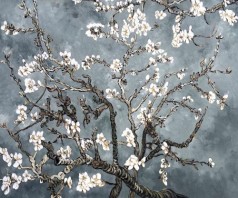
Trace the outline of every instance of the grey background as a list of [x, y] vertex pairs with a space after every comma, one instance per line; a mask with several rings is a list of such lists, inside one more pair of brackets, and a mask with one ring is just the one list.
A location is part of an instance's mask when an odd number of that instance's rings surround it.
[[[201, 17], [195, 24], [194, 19], [188, 20], [187, 24], [193, 24], [194, 33], [208, 35], [215, 26], [224, 37], [216, 63], [216, 68], [223, 68], [230, 65], [233, 71], [231, 75], [213, 75], [222, 94], [229, 92], [228, 106], [221, 112], [216, 104], [210, 105], [192, 90], [185, 90], [182, 95], [190, 94], [197, 101], [196, 105], [200, 107], [208, 105], [209, 109], [199, 134], [187, 150], [180, 151], [180, 155], [186, 158], [192, 158], [205, 161], [211, 156], [216, 164], [215, 168], [199, 167], [199, 172], [191, 167], [184, 167], [176, 163], [172, 163], [172, 167], [168, 170], [168, 187], [192, 198], [230, 198], [237, 197], [238, 171], [237, 159], [238, 155], [237, 131], [238, 105], [237, 101], [238, 93], [238, 83], [237, 78], [238, 72], [237, 59], [238, 41], [237, 43], [238, 30], [237, 23], [233, 27], [221, 21], [217, 13], [207, 18], [211, 26], [206, 25]], [[110, 62], [115, 58], [121, 58], [124, 49], [113, 43], [104, 39], [100, 40], [96, 43], [91, 39], [85, 36], [86, 25], [91, 22], [106, 23], [110, 15], [96, 13], [90, 3], [84, 3], [75, 6], [71, 0], [41, 0], [39, 4], [39, 15], [42, 26], [54, 39], [55, 54], [61, 51], [70, 50], [74, 58], [80, 62], [86, 55], [99, 54]], [[156, 34], [149, 35], [153, 40], [162, 41], [162, 48], [175, 58], [174, 63], [170, 65], [159, 65], [161, 73], [168, 71], [174, 71], [181, 67], [188, 67], [189, 71], [198, 70], [200, 60], [204, 57], [209, 58], [215, 46], [214, 38], [211, 42], [204, 40], [199, 41], [203, 46], [198, 48], [192, 44], [184, 44], [178, 49], [173, 49], [170, 44], [172, 35], [171, 28], [174, 22], [174, 18], [170, 16], [160, 23], [161, 27]], [[0, 71], [0, 120], [10, 122], [16, 119], [15, 108], [22, 102], [18, 95], [18, 90], [14, 83], [9, 77], [9, 70], [1, 64]], [[29, 34], [10, 37], [0, 32], [0, 52], [11, 51], [13, 64], [16, 68], [22, 64], [21, 59], [31, 60], [33, 56], [37, 51], [32, 44], [33, 37]], [[181, 112], [167, 121], [165, 129], [161, 130], [162, 136], [181, 141], [185, 138], [193, 128], [195, 123], [194, 118], [186, 112]], [[0, 18], [1, 24], [5, 20], [18, 26], [28, 27], [31, 21], [23, 19], [23, 14], [16, 6], [18, 1], [0, 0]], [[21, 198], [36, 197], [49, 197], [45, 184], [39, 185], [38, 181], [20, 184], [19, 190], [12, 190], [7, 197], [17, 197]], [[144, 183], [153, 189], [159, 190], [163, 187], [159, 179], [159, 159], [148, 163], [144, 169], [140, 171], [141, 178], [139, 183]], [[72, 190], [64, 189], [64, 197], [107, 197], [110, 190], [108, 186], [104, 188], [95, 188], [86, 194], [75, 191], [79, 172], [84, 172], [85, 166], [71, 174], [75, 181]], [[110, 80], [110, 75], [107, 70], [97, 68], [91, 71], [95, 84], [99, 85], [103, 88], [114, 87], [115, 83]], [[16, 146], [1, 129], [0, 147], [8, 147], [10, 152], [16, 151]], [[116, 103], [118, 114], [117, 119], [119, 132], [128, 126], [126, 120], [122, 119], [124, 106]], [[108, 115], [104, 115], [95, 125], [102, 131], [108, 129]], [[0, 178], [8, 172], [15, 171], [7, 168], [6, 163], [0, 160], [1, 169]], [[151, 21], [156, 7], [150, 6], [145, 8]], [[130, 153], [121, 154], [121, 162], [124, 163]], [[126, 197], [128, 190], [125, 186], [120, 197]], [[205, 1], [206, 6], [219, 1]], [[134, 80], [129, 86], [134, 87], [138, 81]], [[132, 61], [133, 65], [143, 60], [138, 59]], [[238, 14], [238, 7], [231, 8]], [[92, 175], [93, 169], [86, 169]], [[141, 42], [146, 42], [148, 38], [143, 38]], [[110, 159], [109, 154], [103, 159]], [[105, 176], [112, 181], [111, 176]], [[0, 191], [0, 197], [5, 196]], [[109, 138], [109, 133], [104, 135]], [[185, 23], [184, 28], [188, 29]]]

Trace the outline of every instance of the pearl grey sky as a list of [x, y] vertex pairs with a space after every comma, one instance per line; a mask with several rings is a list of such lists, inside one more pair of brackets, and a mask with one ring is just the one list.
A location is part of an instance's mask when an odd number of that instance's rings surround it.
[[[233, 71], [231, 75], [213, 75], [221, 94], [229, 93], [228, 105], [222, 112], [216, 104], [210, 104], [191, 90], [185, 90], [181, 96], [189, 94], [198, 101], [197, 105], [209, 106], [205, 120], [196, 138], [189, 148], [181, 151], [181, 155], [185, 158], [192, 158], [206, 162], [210, 156], [216, 164], [213, 169], [205, 166], [199, 166], [198, 172], [192, 167], [179, 165], [174, 161], [168, 171], [168, 187], [191, 198], [232, 198], [237, 197], [238, 191], [238, 120], [238, 79], [238, 58], [237, 54], [238, 48], [238, 23], [233, 26], [220, 20], [218, 13], [207, 17], [210, 26], [206, 25], [201, 17], [197, 22], [193, 19], [188, 21], [194, 28], [194, 32], [198, 34], [209, 35], [213, 27], [225, 37], [221, 42], [220, 52], [215, 63], [217, 68], [231, 67]], [[77, 6], [70, 0], [40, 0], [39, 5], [39, 14], [41, 25], [52, 37], [54, 41], [55, 54], [65, 50], [71, 51], [74, 58], [80, 62], [84, 59], [86, 55], [99, 54], [110, 62], [116, 58], [120, 59], [124, 49], [110, 41], [103, 39], [96, 42], [85, 35], [87, 24], [91, 22], [99, 22], [106, 25], [110, 16], [95, 12], [91, 3], [84, 2]], [[183, 44], [181, 48], [175, 49], [171, 47], [172, 32], [171, 28], [174, 23], [174, 17], [168, 16], [163, 22], [158, 22], [161, 26], [157, 34], [151, 34], [151, 40], [161, 41], [163, 49], [167, 51], [169, 55], [174, 57], [174, 64], [158, 66], [162, 72], [178, 68], [187, 67], [191, 70], [198, 71], [200, 61], [211, 56], [215, 47], [216, 42], [199, 39], [198, 43], [203, 47], [197, 47], [192, 44]], [[33, 44], [33, 36], [28, 34], [24, 35], [8, 36], [0, 32], [0, 60], [3, 56], [3, 52], [11, 51], [13, 64], [16, 68], [22, 64], [21, 59], [31, 60], [37, 51]], [[22, 102], [18, 95], [18, 89], [10, 78], [8, 68], [1, 64], [0, 71], [0, 121], [12, 121], [16, 119], [15, 108]], [[195, 121], [191, 114], [183, 113], [168, 120], [167, 125], [161, 132], [163, 137], [170, 137], [175, 140], [180, 141], [186, 138], [195, 125]], [[18, 26], [31, 26], [30, 21], [24, 19], [23, 14], [17, 7], [17, 0], [0, 0], [0, 24], [5, 20]], [[19, 190], [12, 190], [7, 197], [28, 198], [32, 197], [37, 198], [50, 196], [45, 183], [40, 185], [38, 181], [21, 183]], [[144, 169], [140, 172], [141, 178], [139, 182], [144, 183], [153, 189], [158, 190], [164, 188], [159, 179], [159, 171], [160, 159], [148, 163]], [[94, 188], [88, 194], [78, 193], [75, 189], [78, 177], [78, 173], [93, 170], [83, 167], [74, 172], [74, 184], [71, 190], [64, 190], [64, 197], [99, 197], [107, 197], [110, 191], [108, 188]], [[91, 71], [94, 83], [106, 88], [115, 86], [106, 71], [96, 69]], [[16, 150], [16, 146], [3, 130], [0, 130], [0, 147], [12, 148], [12, 152]], [[127, 127], [125, 123], [129, 123], [124, 119], [118, 119], [124, 114], [125, 106], [115, 103], [118, 113], [117, 119], [118, 127], [118, 131], [122, 131]], [[99, 130], [104, 131], [109, 127], [107, 121], [108, 117], [106, 115], [97, 122]], [[0, 179], [8, 172], [15, 171], [7, 168], [6, 163], [0, 158]], [[147, 5], [145, 9], [148, 14], [148, 19], [152, 18], [157, 7], [151, 7]], [[127, 197], [128, 189], [124, 186], [121, 198]], [[214, 0], [210, 1], [204, 1], [206, 6], [220, 1]], [[121, 154], [122, 164], [128, 158], [127, 154]], [[238, 13], [238, 6], [232, 6], [232, 10]], [[137, 59], [132, 63], [137, 64], [143, 60]], [[133, 82], [130, 86], [136, 86], [137, 81]], [[110, 176], [106, 176], [109, 180], [113, 181]], [[140, 42], [146, 42], [148, 37]], [[110, 133], [104, 135], [110, 138]], [[0, 191], [0, 197], [5, 196]], [[105, 159], [110, 157], [106, 155]]]

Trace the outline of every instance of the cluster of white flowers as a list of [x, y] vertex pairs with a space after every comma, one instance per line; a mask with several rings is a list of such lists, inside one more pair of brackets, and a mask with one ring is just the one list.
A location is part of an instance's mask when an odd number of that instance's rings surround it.
[[134, 168], [134, 169], [138, 171], [139, 170], [139, 166], [142, 165], [140, 166], [145, 167], [145, 162], [146, 158], [144, 157], [139, 161], [138, 157], [134, 155], [131, 155], [125, 163], [125, 164], [123, 165], [128, 166], [128, 170], [130, 170]]
[[24, 124], [24, 122], [27, 118], [27, 114], [26, 113], [27, 107], [24, 105], [18, 105], [16, 112], [18, 115], [16, 122], [15, 120], [16, 124], [18, 122], [23, 122]]
[[40, 81], [38, 81], [38, 86], [36, 83], [33, 79], [27, 78], [25, 80], [25, 84], [26, 88], [24, 92], [27, 93], [32, 93], [38, 90], [38, 87], [42, 85]]
[[213, 158], [209, 158], [208, 161], [209, 165], [213, 168], [215, 165], [215, 164], [212, 159]]
[[77, 186], [76, 189], [78, 191], [85, 193], [91, 189], [89, 188], [98, 187], [103, 187], [105, 184], [105, 182], [101, 179], [101, 175], [102, 174], [98, 173], [94, 175], [90, 178], [87, 172], [83, 172], [85, 173], [79, 174], [79, 181]]
[[99, 61], [100, 59], [100, 55], [94, 56], [96, 55], [91, 55], [93, 56], [88, 57], [90, 56], [86, 56], [84, 60], [82, 62], [82, 67], [84, 70], [91, 69], [91, 66], [97, 62], [95, 61]]
[[237, 23], [238, 17], [238, 16], [236, 16], [234, 11], [226, 9], [225, 11], [221, 10], [219, 12], [220, 16], [223, 21], [227, 21], [229, 24], [229, 25], [233, 26], [235, 22], [236, 23]]
[[29, 141], [31, 144], [32, 142], [34, 146], [34, 150], [37, 151], [37, 150], [39, 151], [43, 148], [42, 144], [42, 140], [46, 140], [45, 139], [43, 136], [43, 131], [37, 131], [36, 133], [34, 130], [30, 136]]
[[92, 147], [93, 145], [93, 141], [90, 139], [81, 139], [80, 141], [82, 149], [85, 151], [86, 151]]
[[161, 146], [162, 151], [163, 149], [164, 154], [168, 154], [170, 146], [169, 148], [169, 145], [167, 144], [168, 143], [164, 141]]
[[114, 23], [116, 24], [111, 24], [107, 25], [110, 27], [110, 35], [114, 36], [118, 38], [119, 36], [119, 28], [118, 23]]
[[73, 70], [73, 71], [77, 71], [80, 67], [79, 63], [73, 58], [71, 58], [71, 52], [63, 51], [65, 52], [61, 52], [59, 53], [63, 60], [61, 61], [61, 65], [68, 66], [70, 66], [71, 64], [71, 66]]
[[106, 98], [111, 99], [109, 98], [114, 98], [119, 95], [119, 92], [116, 91], [116, 89], [106, 89]]
[[176, 23], [178, 24], [172, 26], [173, 33], [172, 46], [176, 48], [180, 47], [182, 44], [182, 42], [184, 42], [188, 44], [193, 38], [194, 37], [194, 33], [192, 31], [192, 26], [189, 26], [189, 30], [188, 31], [186, 30], [181, 30], [180, 25], [180, 23]]
[[190, 12], [192, 12], [194, 16], [200, 16], [205, 14], [206, 10], [207, 9], [203, 6], [203, 2], [202, 2], [199, 0], [191, 0], [192, 6], [191, 4]]
[[152, 83], [151, 83], [148, 91], [154, 96], [155, 96], [159, 93], [160, 89], [159, 88], [156, 84]]
[[210, 102], [208, 103], [212, 103], [211, 104], [215, 102], [216, 96], [216, 94], [214, 92], [210, 91], [207, 93], [205, 93], [201, 95], [201, 98], [205, 98]]
[[96, 142], [101, 145], [102, 145], [104, 151], [105, 150], [110, 150], [109, 145], [110, 145], [110, 141], [106, 140], [106, 138], [105, 138], [103, 133], [99, 133], [101, 134], [97, 134], [97, 137]]
[[127, 128], [123, 131], [122, 136], [125, 137], [126, 137], [127, 143], [128, 148], [129, 147], [133, 146], [134, 148], [136, 146], [134, 140], [135, 137], [132, 131], [128, 128]]
[[228, 94], [225, 94], [222, 98], [221, 100], [217, 100], [217, 104], [220, 106], [220, 110], [223, 110], [225, 106], [225, 103], [228, 98]]
[[2, 183], [1, 190], [5, 192], [4, 193], [5, 195], [9, 194], [11, 185], [12, 185], [12, 188], [16, 190], [19, 188], [19, 185], [22, 181], [22, 177], [20, 176], [18, 176], [14, 173], [12, 173], [11, 177], [9, 176], [4, 176], [2, 180]]
[[181, 72], [179, 72], [175, 75], [177, 75], [178, 79], [182, 80], [185, 76], [185, 73]]
[[135, 32], [136, 34], [141, 36], [142, 35], [147, 36], [147, 32], [151, 30], [150, 24], [146, 22], [146, 15], [138, 9], [133, 13], [135, 14], [130, 13], [127, 19], [127, 20], [128, 21], [124, 20], [124, 24], [122, 28], [121, 35], [123, 39], [129, 38], [131, 33]]
[[12, 165], [12, 161], [15, 161], [13, 165], [13, 167], [18, 168], [22, 163], [22, 154], [20, 153], [15, 153], [14, 156], [11, 152], [9, 155], [7, 148], [1, 148], [0, 146], [0, 154], [1, 154], [3, 158], [3, 161], [5, 161], [9, 167], [10, 166]]
[[19, 33], [16, 29], [11, 27], [12, 26], [8, 24], [7, 21], [4, 21], [2, 27], [1, 25], [1, 30], [5, 32], [6, 35], [10, 35], [9, 34], [13, 35], [17, 35]]
[[155, 42], [152, 42], [149, 38], [145, 47], [147, 52], [150, 52], [148, 53], [152, 52], [153, 55], [160, 53], [163, 53], [164, 51], [165, 50], [161, 49], [160, 50], [161, 42], [153, 43]]
[[12, 185], [12, 188], [16, 190], [19, 188], [19, 184], [22, 182], [27, 182], [28, 180], [32, 180], [34, 179], [31, 174], [30, 175], [26, 169], [23, 174], [21, 175], [23, 176], [19, 176], [14, 173], [11, 174], [11, 176], [4, 176], [2, 180], [2, 184], [1, 189], [4, 193], [5, 195], [9, 194], [11, 185]]
[[9, 167], [10, 166], [12, 165], [13, 154], [12, 153], [10, 154], [8, 153], [7, 148], [1, 148], [0, 152], [3, 156], [3, 161], [5, 161]]
[[119, 59], [114, 59], [112, 65], [111, 63], [110, 68], [115, 72], [120, 72], [120, 71], [122, 68], [122, 64]]
[[47, 52], [43, 52], [42, 54], [38, 54], [34, 56], [34, 59], [37, 61], [41, 61], [46, 60], [50, 57], [49, 56]]
[[193, 102], [194, 102], [193, 98], [190, 96], [186, 96], [185, 98], [185, 95], [182, 99], [186, 101]]
[[162, 158], [161, 161], [161, 170], [160, 168], [159, 173], [161, 176], [162, 182], [163, 182], [166, 187], [167, 185], [167, 179], [168, 181], [167, 175], [166, 168], [170, 167], [170, 165], [168, 161], [166, 159]]
[[112, 2], [115, 0], [105, 0], [107, 1], [103, 3], [101, 0], [95, 0], [94, 3], [95, 8], [96, 12], [102, 11], [106, 12], [110, 10], [111, 9], [115, 9], [117, 6], [118, 11], [121, 12], [122, 12], [123, 8], [123, 5], [126, 5], [124, 6], [129, 5], [127, 4], [133, 0], [118, 1], [116, 2], [116, 6], [113, 4], [107, 4], [111, 1]]
[[70, 146], [67, 145], [65, 149], [61, 147], [57, 152], [57, 155], [61, 156], [63, 159], [70, 158], [71, 154], [72, 154], [72, 150]]
[[[140, 112], [137, 116], [137, 119], [139, 119], [141, 123], [146, 124], [146, 122], [151, 120], [152, 116], [151, 112], [149, 111], [150, 110], [144, 107], [143, 106], [140, 110]], [[153, 110], [152, 108], [151, 110]]]
[[27, 182], [29, 180], [34, 180], [33, 176], [29, 173], [28, 172], [26, 169], [22, 175], [23, 180], [22, 178], [23, 183], [24, 182]]
[[77, 131], [79, 134], [81, 130], [80, 128], [80, 124], [79, 122], [75, 122], [70, 119], [66, 119], [65, 122], [65, 124], [64, 125], [67, 131], [67, 133], [73, 137]]
[[92, 37], [95, 40], [99, 39], [97, 38], [101, 38], [105, 35], [104, 34], [102, 30], [104, 27], [104, 25], [100, 23], [91, 23], [87, 25], [88, 31], [87, 29], [86, 34], [88, 37]]
[[165, 18], [167, 14], [161, 10], [162, 11], [156, 11], [155, 14], [155, 18], [158, 19], [158, 17], [161, 21], [162, 20]]
[[46, 52], [41, 53], [43, 54], [38, 54], [34, 56], [34, 60], [28, 63], [27, 63], [24, 58], [22, 61], [24, 65], [19, 67], [18, 71], [18, 75], [22, 77], [27, 76], [35, 71], [38, 71], [39, 70], [39, 66], [40, 62], [41, 62], [48, 59], [49, 57], [48, 53]]

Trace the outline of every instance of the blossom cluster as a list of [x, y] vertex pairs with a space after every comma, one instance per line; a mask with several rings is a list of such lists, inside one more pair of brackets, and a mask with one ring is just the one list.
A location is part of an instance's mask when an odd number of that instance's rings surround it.
[[21, 177], [19, 174], [19, 176], [14, 173], [12, 173], [10, 177], [9, 175], [3, 177], [2, 182], [1, 190], [3, 191], [5, 195], [9, 194], [10, 190], [11, 185], [13, 189], [17, 190], [19, 188], [19, 184], [22, 182], [27, 182], [28, 180], [32, 180], [34, 179], [32, 175], [28, 173], [28, 172], [26, 169], [25, 171], [22, 175]]
[[72, 148], [71, 150], [70, 146], [67, 145], [65, 149], [62, 147], [57, 151], [57, 155], [61, 156], [63, 159], [70, 158], [70, 157], [72, 153]]
[[132, 14], [131, 12], [129, 15], [126, 22], [126, 20], [123, 21], [124, 23], [122, 27], [121, 34], [122, 38], [125, 39], [130, 37], [131, 33], [135, 33], [140, 36], [142, 35], [147, 36], [147, 32], [151, 30], [150, 24], [146, 22], [146, 15], [139, 9], [138, 9]]
[[164, 154], [168, 154], [169, 150], [169, 144], [168, 146], [167, 142], [164, 141], [161, 146], [162, 151], [163, 149]]
[[185, 30], [181, 30], [180, 25], [182, 24], [178, 23], [177, 24], [172, 26], [173, 33], [172, 46], [176, 48], [180, 47], [182, 44], [182, 42], [184, 42], [188, 44], [193, 38], [194, 37], [194, 33], [192, 31], [192, 27], [190, 24], [188, 32], [185, 28]]
[[165, 186], [167, 186], [167, 182], [168, 178], [167, 175], [166, 168], [170, 167], [170, 165], [168, 161], [166, 159], [162, 158], [161, 161], [161, 167], [159, 171], [159, 173], [161, 176], [162, 182], [163, 182]]
[[116, 89], [106, 89], [106, 98], [111, 99], [109, 98], [114, 98], [119, 95], [119, 92], [116, 91]]
[[104, 151], [105, 150], [110, 150], [109, 145], [110, 145], [110, 141], [106, 140], [106, 138], [105, 138], [103, 133], [99, 133], [101, 134], [97, 134], [97, 137], [96, 142], [101, 145], [102, 145]]
[[88, 31], [87, 29], [86, 34], [88, 37], [92, 37], [95, 40], [99, 39], [97, 38], [101, 38], [105, 35], [104, 34], [102, 30], [104, 27], [104, 25], [100, 23], [91, 23], [87, 25]]
[[30, 134], [29, 142], [33, 144], [34, 145], [34, 149], [35, 151], [39, 151], [43, 148], [42, 143], [43, 140], [44, 142], [45, 138], [43, 137], [43, 133], [45, 132], [41, 131], [36, 131], [38, 132], [33, 131], [31, 135]]
[[134, 168], [134, 169], [138, 171], [139, 170], [139, 166], [142, 165], [140, 166], [145, 167], [145, 162], [146, 158], [144, 157], [139, 161], [138, 157], [134, 155], [131, 155], [127, 160], [124, 165], [128, 167], [128, 170], [130, 170]]
[[191, 0], [192, 6], [191, 4], [190, 12], [193, 13], [194, 16], [200, 16], [205, 14], [206, 10], [207, 9], [203, 6], [203, 2], [202, 2], [199, 0]]
[[34, 56], [34, 59], [36, 59], [30, 62], [28, 64], [24, 58], [22, 61], [24, 65], [19, 67], [18, 71], [18, 75], [22, 77], [28, 76], [30, 74], [36, 71], [39, 71], [40, 69], [40, 64], [41, 62], [46, 60], [49, 59], [49, 56], [47, 52], [43, 52], [42, 54], [38, 54]]
[[122, 136], [125, 137], [126, 137], [127, 142], [127, 146], [129, 147], [133, 147], [131, 146], [135, 147], [136, 146], [134, 140], [135, 137], [132, 131], [128, 128], [127, 128], [123, 131]]
[[98, 173], [94, 175], [90, 178], [87, 172], [83, 172], [85, 173], [79, 174], [79, 181], [77, 186], [76, 189], [78, 191], [85, 193], [91, 189], [89, 188], [98, 187], [103, 187], [105, 184], [105, 182], [101, 179], [101, 175], [102, 174]]
[[112, 65], [111, 63], [110, 68], [115, 72], [120, 72], [121, 68], [122, 70], [122, 65], [119, 59], [114, 59]]
[[152, 83], [151, 83], [149, 88], [148, 91], [154, 96], [158, 96], [156, 95], [161, 96], [162, 96], [166, 95], [168, 88], [168, 82], [165, 82], [163, 86], [159, 86], [159, 88], [156, 84]]
[[9, 34], [13, 35], [17, 35], [19, 32], [12, 24], [8, 24], [7, 21], [4, 21], [2, 27], [1, 25], [1, 30], [5, 32], [6, 35], [10, 35]]
[[220, 16], [223, 21], [227, 21], [229, 24], [229, 25], [233, 26], [235, 22], [236, 23], [237, 23], [238, 17], [238, 16], [236, 16], [234, 11], [226, 9], [227, 10], [222, 11], [224, 10], [220, 10], [219, 12]]
[[211, 165], [209, 166], [213, 168], [215, 166], [215, 162], [213, 162], [212, 158], [209, 158], [208, 160], [208, 164]]
[[66, 119], [65, 122], [65, 124], [64, 125], [67, 131], [67, 133], [73, 137], [77, 131], [79, 134], [81, 130], [80, 128], [80, 124], [79, 122], [75, 122], [70, 119]]
[[95, 61], [99, 61], [100, 59], [100, 55], [94, 56], [96, 55], [91, 55], [93, 56], [86, 56], [84, 60], [82, 62], [82, 67], [84, 70], [91, 69], [91, 66], [97, 62]]
[[73, 58], [71, 58], [71, 52], [63, 51], [65, 52], [61, 52], [59, 53], [63, 60], [61, 61], [61, 65], [64, 65], [66, 68], [70, 66], [71, 64], [71, 66], [73, 70], [73, 71], [77, 71], [80, 67], [79, 63]]
[[1, 148], [0, 146], [0, 154], [1, 154], [3, 158], [3, 161], [5, 161], [9, 167], [10, 165], [11, 167], [13, 159], [15, 161], [13, 165], [13, 167], [18, 168], [20, 165], [21, 167], [22, 161], [22, 154], [20, 153], [15, 153], [14, 156], [11, 152], [9, 155], [7, 148]]
[[18, 122], [23, 122], [24, 124], [24, 122], [27, 118], [27, 114], [26, 113], [27, 107], [24, 105], [18, 105], [16, 112], [18, 114], [17, 119], [15, 122], [17, 123]]
[[151, 120], [152, 116], [151, 111], [152, 110], [154, 109], [150, 109], [150, 110], [145, 107], [143, 107], [140, 109], [140, 113], [137, 115], [137, 119], [139, 119], [141, 123], [146, 124], [146, 122]]

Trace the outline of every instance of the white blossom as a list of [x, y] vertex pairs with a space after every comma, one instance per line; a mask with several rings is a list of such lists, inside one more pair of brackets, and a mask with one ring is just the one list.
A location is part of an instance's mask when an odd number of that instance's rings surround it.
[[158, 19], [159, 18], [161, 20], [165, 18], [167, 14], [165, 12], [161, 11], [156, 11], [155, 14], [155, 18]]
[[105, 183], [101, 178], [101, 174], [99, 173], [98, 173], [94, 175], [93, 175], [91, 179], [92, 186], [94, 187], [99, 186], [97, 187], [102, 187], [106, 184]]
[[118, 72], [122, 69], [122, 65], [119, 59], [114, 59], [112, 65], [111, 63], [110, 67], [114, 72]]
[[34, 150], [37, 151], [38, 149], [38, 151], [42, 149], [43, 147], [41, 143], [42, 140], [46, 140], [45, 139], [43, 136], [43, 131], [38, 131], [37, 134], [34, 130], [30, 136], [29, 141], [31, 144], [32, 142], [34, 146]]
[[37, 88], [35, 81], [33, 79], [27, 78], [25, 80], [25, 84], [26, 88], [24, 92], [27, 93], [31, 93], [38, 90], [38, 86]]
[[162, 144], [161, 148], [164, 152], [166, 155], [169, 151], [169, 145], [167, 144], [168, 143], [164, 141]]
[[31, 174], [29, 173], [28, 172], [26, 169], [22, 175], [23, 180], [22, 178], [23, 183], [24, 182], [27, 182], [28, 180], [32, 180], [33, 178]]
[[8, 176], [4, 176], [2, 180], [2, 183], [1, 190], [5, 192], [4, 193], [5, 195], [9, 194], [10, 190], [11, 182], [11, 178]]
[[106, 89], [106, 95], [107, 93], [106, 98], [111, 99], [109, 98], [114, 98], [119, 95], [119, 92], [116, 91], [116, 89]]
[[217, 100], [217, 104], [220, 106], [220, 110], [223, 110], [225, 106], [225, 103], [228, 98], [228, 94], [225, 94], [222, 98], [221, 100]]
[[236, 16], [234, 11], [226, 9], [225, 11], [221, 10], [219, 12], [220, 16], [223, 21], [227, 21], [229, 24], [229, 25], [233, 26], [235, 22], [236, 23], [237, 23], [238, 17], [238, 16]]
[[208, 161], [209, 165], [213, 168], [215, 165], [215, 164], [212, 159], [213, 158], [209, 158]]
[[67, 149], [65, 149], [61, 147], [60, 150], [57, 151], [57, 155], [60, 155], [63, 159], [70, 158], [72, 152], [72, 148], [71, 150], [70, 146], [67, 145], [66, 148]]
[[151, 83], [149, 88], [149, 92], [154, 96], [155, 96], [159, 93], [160, 89], [158, 88], [156, 84], [152, 83]]
[[126, 137], [127, 143], [128, 148], [129, 147], [133, 146], [134, 148], [136, 146], [134, 140], [134, 135], [132, 131], [128, 128], [127, 128], [123, 131], [122, 136], [125, 137]]
[[22, 154], [20, 153], [15, 153], [13, 157], [15, 161], [16, 162], [12, 165], [16, 168], [19, 167], [22, 163]]
[[104, 34], [103, 35], [102, 28], [104, 28], [104, 25], [100, 23], [91, 23], [87, 25], [88, 31], [87, 29], [86, 34], [88, 37], [92, 37], [95, 40], [97, 40], [97, 38], [102, 38]]
[[177, 73], [177, 77], [181, 80], [185, 77], [185, 73], [179, 72]]
[[20, 182], [21, 184], [22, 178], [21, 176], [18, 176], [14, 173], [12, 173], [11, 178], [13, 181], [13, 189], [16, 189], [16, 191], [19, 187]]
[[87, 173], [86, 171], [85, 173], [79, 174], [79, 181], [77, 186], [76, 189], [78, 191], [85, 193], [90, 190], [90, 189], [92, 186], [90, 178]]
[[202, 2], [199, 0], [191, 0], [192, 5], [190, 9], [190, 13], [191, 12], [196, 16], [200, 16], [205, 14], [206, 10], [207, 9], [203, 6], [203, 2]]
[[128, 166], [128, 170], [130, 170], [134, 168], [134, 169], [138, 171], [139, 169], [139, 164], [138, 157], [134, 156], [136, 155], [131, 155], [125, 163], [125, 164], [123, 165]]

